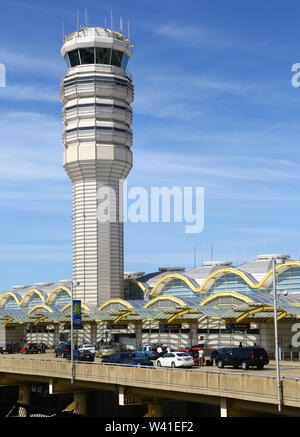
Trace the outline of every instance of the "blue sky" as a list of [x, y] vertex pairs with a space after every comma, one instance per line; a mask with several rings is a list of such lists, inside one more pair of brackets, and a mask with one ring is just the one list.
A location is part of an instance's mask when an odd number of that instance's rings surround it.
[[0, 289], [4, 290], [15, 284], [30, 284], [41, 281], [56, 281], [72, 276], [72, 221], [71, 184], [62, 167], [62, 129], [59, 84], [65, 69], [64, 61], [60, 57], [63, 18], [67, 34], [76, 29], [76, 10], [80, 9], [81, 25], [87, 7], [90, 26], [104, 26], [105, 15], [109, 23], [111, 8], [117, 23], [121, 15], [125, 23], [129, 18], [133, 55], [128, 66], [135, 84], [134, 119], [132, 126], [134, 134], [134, 166], [128, 178], [128, 186], [205, 186], [205, 227], [200, 234], [185, 234], [183, 223], [125, 223], [125, 270], [151, 272], [162, 266], [176, 266], [193, 267], [195, 246], [197, 266], [210, 257], [212, 243], [214, 259], [240, 263], [262, 253], [288, 253], [293, 258], [300, 256], [299, 206], [300, 202], [300, 89], [291, 85], [292, 65], [300, 61], [299, 24], [300, 5], [298, 1], [238, 0], [189, 1], [183, 2], [147, 0], [70, 2], [0, 1], [0, 62], [6, 66], [6, 88], [0, 88]]

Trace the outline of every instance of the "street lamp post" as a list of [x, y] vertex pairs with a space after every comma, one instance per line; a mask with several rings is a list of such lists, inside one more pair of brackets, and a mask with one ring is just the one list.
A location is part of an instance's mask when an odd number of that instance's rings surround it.
[[72, 280], [70, 284], [71, 286], [71, 383], [75, 382], [74, 381], [74, 336], [74, 326], [73, 319], [74, 315], [73, 300], [73, 287], [79, 285], [80, 285], [80, 283]]
[[280, 373], [279, 360], [279, 355], [278, 334], [277, 312], [277, 291], [276, 270], [276, 262], [275, 258], [272, 259], [273, 263], [273, 280], [274, 308], [274, 328], [275, 346], [275, 350], [276, 372], [277, 388], [278, 406], [278, 410], [280, 413], [281, 409], [282, 402], [281, 391]]

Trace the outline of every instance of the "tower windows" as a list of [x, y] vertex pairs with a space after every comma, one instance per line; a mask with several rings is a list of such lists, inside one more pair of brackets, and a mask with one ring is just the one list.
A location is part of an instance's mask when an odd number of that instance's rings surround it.
[[81, 61], [81, 64], [93, 64], [95, 63], [94, 59], [95, 59], [94, 53], [94, 49], [93, 47], [91, 48], [81, 48], [79, 49]]
[[112, 50], [111, 61], [111, 65], [114, 65], [118, 67], [121, 67], [123, 54], [122, 52], [116, 50]]
[[77, 49], [68, 53], [68, 55], [71, 67], [73, 67], [80, 64], [80, 62], [79, 53]]
[[78, 65], [95, 64], [100, 64], [113, 65], [122, 68], [125, 72], [126, 70], [129, 57], [124, 53], [118, 50], [111, 49], [109, 48], [90, 47], [86, 48], [82, 48], [73, 50], [69, 52], [64, 58], [68, 67], [68, 68], [73, 67]]
[[124, 53], [121, 67], [124, 71], [126, 71], [127, 65], [129, 59], [127, 55]]
[[97, 46], [96, 51], [96, 63], [99, 64], [110, 64], [111, 50], [112, 49], [104, 48], [98, 48]]

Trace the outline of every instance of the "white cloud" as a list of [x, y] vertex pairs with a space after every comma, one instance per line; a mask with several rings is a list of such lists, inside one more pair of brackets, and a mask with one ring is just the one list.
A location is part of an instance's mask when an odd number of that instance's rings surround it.
[[17, 180], [21, 180], [25, 182], [29, 180], [60, 180], [65, 177], [64, 173], [61, 166], [62, 154], [62, 142], [61, 135], [63, 127], [62, 123], [56, 119], [40, 113], [28, 112], [10, 112], [1, 116], [0, 129], [0, 180], [13, 182]]
[[52, 58], [52, 59], [46, 56], [42, 46], [40, 48], [41, 52], [36, 55], [24, 54], [24, 52], [20, 52], [15, 50], [11, 50], [0, 48], [0, 62], [4, 63], [9, 70], [20, 72], [20, 68], [23, 73], [26, 72], [32, 72], [36, 74], [48, 74], [61, 75], [66, 67], [64, 63], [63, 59], [58, 56]]
[[55, 102], [59, 102], [60, 100], [59, 92], [56, 87], [46, 86], [30, 86], [22, 84], [16, 85], [11, 85], [7, 83], [6, 87], [0, 89], [0, 95], [1, 99], [18, 100], [24, 101], [25, 100], [42, 101]]

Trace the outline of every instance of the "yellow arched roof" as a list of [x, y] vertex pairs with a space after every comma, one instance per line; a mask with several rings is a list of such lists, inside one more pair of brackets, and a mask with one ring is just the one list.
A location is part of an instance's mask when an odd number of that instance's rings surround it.
[[130, 282], [136, 284], [145, 294], [147, 291], [147, 290], [143, 283], [133, 278], [127, 278], [123, 281], [126, 282]]
[[27, 314], [31, 314], [33, 312], [37, 309], [40, 308], [45, 309], [49, 312], [53, 312], [53, 310], [48, 306], [44, 304], [39, 304], [31, 308], [30, 309]]
[[6, 301], [7, 297], [9, 296], [13, 297], [13, 298], [19, 306], [20, 304], [20, 302], [13, 292], [12, 292], [8, 291], [10, 292], [5, 292], [0, 298], [0, 306], [1, 308], [2, 300]]
[[148, 308], [154, 304], [158, 301], [163, 300], [170, 300], [176, 303], [181, 306], [186, 306], [186, 303], [179, 298], [174, 296], [169, 296], [158, 296], [157, 297], [152, 299], [144, 305], [144, 308]]
[[[176, 278], [181, 280], [185, 282], [192, 291], [196, 293], [204, 292], [208, 292], [215, 281], [228, 273], [235, 274], [243, 279], [251, 288], [256, 289], [267, 288], [272, 282], [272, 277], [273, 269], [270, 269], [259, 282], [253, 282], [247, 275], [247, 274], [235, 268], [231, 267], [225, 267], [216, 270], [209, 274], [201, 285], [198, 289], [186, 276], [175, 273], [170, 273], [166, 275], [159, 279], [153, 288], [150, 295], [158, 295], [161, 291], [164, 285], [171, 280]], [[289, 261], [283, 264], [276, 264], [276, 272], [278, 275], [290, 268], [296, 267], [300, 267], [300, 261]]]
[[211, 302], [220, 297], [229, 296], [233, 297], [245, 302], [246, 303], [251, 303], [254, 301], [248, 297], [247, 297], [236, 292], [228, 292], [224, 291], [226, 292], [218, 292], [211, 295], [205, 298], [199, 305], [199, 306], [203, 306], [206, 305]]
[[117, 299], [111, 299], [107, 301], [98, 307], [97, 310], [99, 311], [103, 309], [107, 306], [113, 303], [119, 303], [128, 308], [133, 308], [133, 306], [128, 302], [122, 299]]
[[133, 315], [137, 313], [134, 311], [126, 311], [126, 312], [120, 315], [113, 320], [113, 324], [116, 324], [124, 318], [130, 315]]
[[35, 289], [29, 289], [24, 295], [21, 301], [20, 300], [20, 305], [22, 306], [26, 306], [26, 304], [30, 298], [30, 297], [32, 294], [36, 294], [40, 297], [42, 302], [45, 302], [44, 297], [39, 290]]
[[66, 287], [62, 286], [58, 286], [53, 289], [49, 295], [46, 300], [46, 303], [53, 303], [53, 302], [55, 298], [62, 290], [66, 291], [69, 295], [71, 298], [71, 291]]
[[[193, 291], [197, 291], [197, 289], [190, 280], [186, 277], [177, 273], [169, 273], [160, 278], [157, 282], [153, 288], [150, 293], [150, 295], [158, 295], [162, 288], [162, 287], [159, 286], [162, 284], [162, 286], [169, 282], [171, 280], [176, 278], [179, 279], [183, 280], [191, 289]], [[158, 288], [160, 288], [159, 290], [158, 292]]]

